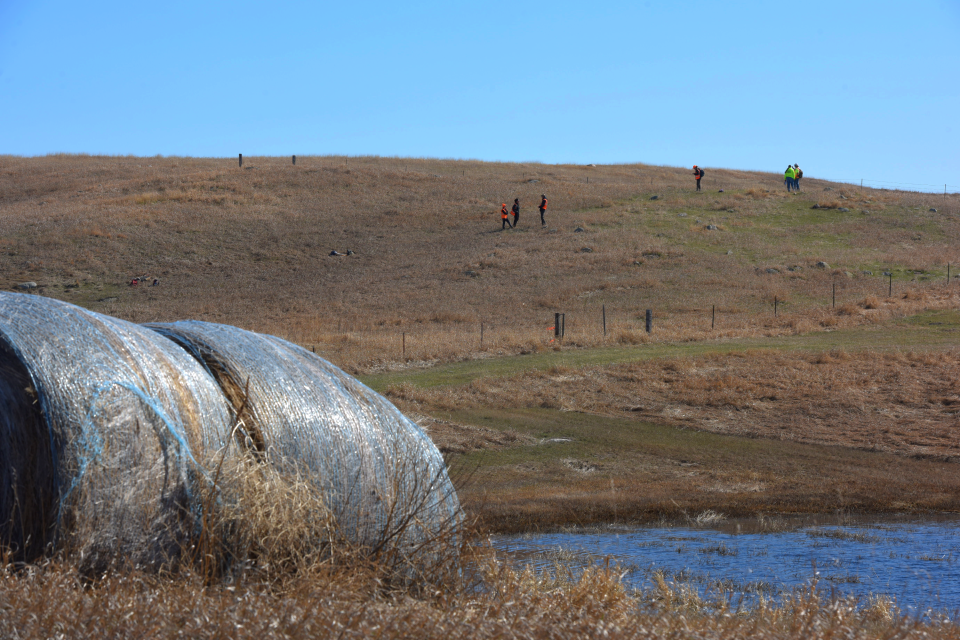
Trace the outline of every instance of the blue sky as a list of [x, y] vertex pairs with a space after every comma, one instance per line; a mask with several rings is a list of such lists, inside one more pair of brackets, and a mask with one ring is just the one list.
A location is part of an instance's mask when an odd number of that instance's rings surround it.
[[344, 154], [582, 163], [636, 162], [781, 171], [788, 163], [799, 162], [808, 176], [842, 180], [960, 187], [960, 0], [751, 2], [466, 2], [137, 2], [41, 0], [0, 0], [0, 154], [38, 155], [54, 152], [196, 156]]

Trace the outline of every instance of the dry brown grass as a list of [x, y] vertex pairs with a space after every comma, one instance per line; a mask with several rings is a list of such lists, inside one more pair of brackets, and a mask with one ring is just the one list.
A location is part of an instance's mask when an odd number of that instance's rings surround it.
[[304, 578], [287, 583], [282, 590], [260, 583], [211, 586], [196, 578], [171, 579], [134, 573], [111, 574], [93, 583], [83, 583], [69, 567], [52, 563], [38, 567], [0, 567], [0, 636], [25, 639], [57, 637], [246, 638], [455, 638], [668, 638], [692, 637], [723, 640], [735, 638], [784, 638], [809, 640], [886, 638], [947, 639], [960, 637], [956, 624], [936, 618], [922, 622], [902, 615], [887, 602], [876, 598], [866, 602], [832, 597], [814, 587], [799, 591], [779, 604], [764, 602], [754, 611], [736, 610], [722, 600], [707, 600], [662, 578], [651, 591], [631, 593], [624, 588], [616, 568], [595, 568], [575, 574], [561, 566], [542, 571], [517, 570], [487, 554], [478, 567], [483, 589], [470, 588], [472, 581], [416, 599], [401, 594], [379, 593], [354, 575], [344, 574], [332, 579]]
[[[41, 292], [134, 321], [163, 321], [189, 317], [232, 324], [289, 338], [356, 372], [514, 352], [548, 342], [553, 312], [567, 313], [567, 345], [603, 344], [599, 314], [602, 304], [608, 309], [608, 334], [632, 344], [646, 308], [656, 310], [654, 341], [698, 340], [724, 333], [748, 335], [792, 328], [766, 326], [774, 296], [792, 301], [786, 312], [799, 313], [824, 307], [836, 280], [841, 304], [884, 293], [884, 281], [860, 275], [857, 265], [878, 262], [937, 270], [958, 258], [947, 238], [957, 235], [957, 197], [942, 203], [932, 196], [852, 189], [807, 178], [811, 198], [829, 185], [857, 215], [809, 220], [807, 195], [788, 197], [777, 175], [716, 169], [710, 173], [703, 193], [694, 193], [687, 169], [630, 165], [594, 167], [381, 158], [301, 157], [294, 168], [287, 158], [247, 158], [241, 171], [232, 159], [57, 156], [38, 158], [0, 157], [0, 262], [7, 287], [30, 279], [41, 284]], [[524, 207], [519, 230], [499, 232], [496, 213], [499, 203], [519, 196]], [[549, 195], [548, 229], [540, 230], [535, 207], [541, 192]], [[160, 278], [160, 287], [128, 287], [129, 279], [142, 275]], [[709, 331], [710, 307], [724, 308], [716, 332]], [[813, 267], [819, 259], [841, 268], [840, 275]], [[330, 258], [331, 249], [356, 255]]]
[[684, 358], [659, 359], [634, 364], [584, 368], [569, 372], [535, 371], [496, 381], [480, 381], [454, 388], [419, 389], [415, 394], [399, 395], [388, 389], [387, 394], [397, 401], [410, 403], [425, 411], [456, 411], [486, 407], [523, 408], [556, 407], [608, 416], [627, 416], [641, 420], [725, 434], [772, 438], [960, 461], [960, 444], [955, 435], [960, 405], [960, 350], [930, 352], [846, 352], [841, 349], [813, 354], [760, 350]]

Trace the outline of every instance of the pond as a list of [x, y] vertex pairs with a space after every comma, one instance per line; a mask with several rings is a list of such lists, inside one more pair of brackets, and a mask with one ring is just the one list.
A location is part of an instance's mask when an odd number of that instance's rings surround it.
[[870, 594], [887, 596], [903, 610], [918, 615], [930, 609], [950, 614], [960, 610], [960, 519], [943, 517], [918, 520], [892, 518], [884, 521], [856, 522], [846, 519], [769, 520], [729, 521], [708, 525], [672, 526], [633, 528], [610, 526], [599, 529], [560, 533], [495, 537], [493, 546], [515, 557], [519, 562], [545, 568], [558, 563], [579, 567], [609, 561], [628, 572], [624, 579], [628, 586], [645, 589], [654, 587], [653, 576], [658, 570], [672, 583], [696, 589], [703, 597], [727, 592], [735, 602], [754, 603], [761, 594], [770, 600], [816, 581], [819, 588], [841, 595], [859, 596], [865, 601]]

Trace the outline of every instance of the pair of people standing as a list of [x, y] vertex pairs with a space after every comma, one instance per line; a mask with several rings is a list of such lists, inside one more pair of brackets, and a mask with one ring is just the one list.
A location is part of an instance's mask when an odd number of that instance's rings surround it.
[[803, 176], [803, 173], [798, 164], [794, 164], [793, 166], [789, 165], [785, 171], [784, 176], [788, 192], [792, 190], [799, 192], [800, 188], [800, 180]]
[[[508, 227], [516, 228], [520, 214], [519, 198], [516, 198], [512, 207], [513, 221], [512, 226], [508, 218], [508, 213], [506, 204], [502, 202], [501, 210], [502, 226], [502, 230]], [[545, 226], [545, 220], [544, 216], [548, 202], [546, 196], [542, 194], [539, 208], [542, 226]]]

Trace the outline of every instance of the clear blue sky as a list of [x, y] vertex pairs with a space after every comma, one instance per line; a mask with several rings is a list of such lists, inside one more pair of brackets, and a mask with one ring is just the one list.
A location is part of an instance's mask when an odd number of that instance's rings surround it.
[[960, 186], [960, 0], [745, 2], [580, 2], [552, 1], [418, 2], [264, 2], [0, 0], [0, 154], [37, 155], [55, 152], [196, 156], [345, 154], [581, 163], [637, 162], [782, 171], [787, 163], [799, 162], [809, 177]]

